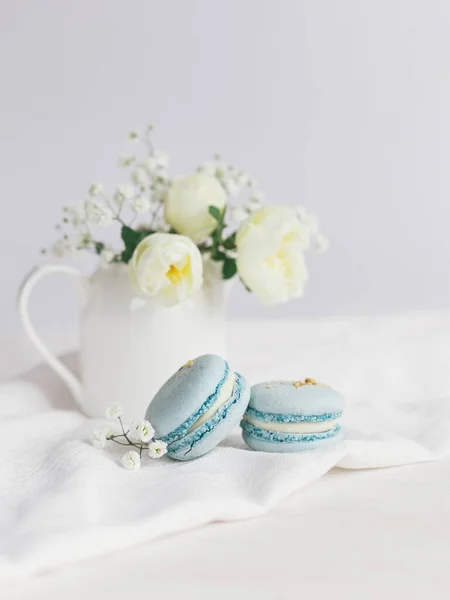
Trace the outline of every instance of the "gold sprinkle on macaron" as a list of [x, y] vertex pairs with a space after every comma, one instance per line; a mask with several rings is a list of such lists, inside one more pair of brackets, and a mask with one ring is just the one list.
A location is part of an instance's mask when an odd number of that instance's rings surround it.
[[180, 367], [179, 371], [183, 370], [184, 369], [193, 365], [195, 361], [191, 359], [192, 360], [188, 360], [182, 367]]
[[306, 385], [321, 386], [327, 387], [326, 386], [326, 384], [321, 383], [312, 378], [305, 378], [304, 382], [298, 381], [293, 382], [293, 386], [297, 388], [299, 388]]

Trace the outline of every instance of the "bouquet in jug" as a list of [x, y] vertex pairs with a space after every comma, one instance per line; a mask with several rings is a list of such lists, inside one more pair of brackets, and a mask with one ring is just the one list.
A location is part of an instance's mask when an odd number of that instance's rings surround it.
[[[272, 305], [302, 296], [308, 277], [304, 253], [313, 245], [322, 252], [328, 248], [328, 241], [318, 230], [317, 218], [300, 206], [267, 206], [254, 178], [224, 161], [217, 154], [212, 161], [201, 164], [192, 174], [172, 178], [168, 173], [169, 156], [164, 152], [153, 147], [151, 126], [142, 132], [132, 131], [129, 135], [130, 141], [137, 142], [141, 151], [119, 159], [119, 164], [126, 172], [125, 182], [108, 193], [99, 182], [90, 186], [85, 200], [78, 204], [63, 207], [62, 220], [56, 227], [62, 236], [50, 249], [42, 251], [57, 257], [75, 256], [82, 252], [90, 252], [98, 255], [103, 268], [115, 263], [128, 263], [130, 282], [136, 295], [145, 299], [153, 296], [166, 306], [178, 305], [203, 286], [203, 276], [206, 271], [226, 280], [236, 276], [263, 304]], [[116, 247], [102, 239], [102, 230], [115, 226], [120, 232], [121, 244]]]

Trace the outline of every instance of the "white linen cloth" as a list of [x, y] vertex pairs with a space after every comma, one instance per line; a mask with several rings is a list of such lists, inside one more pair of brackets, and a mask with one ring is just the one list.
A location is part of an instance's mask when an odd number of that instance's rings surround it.
[[301, 379], [310, 375], [341, 390], [349, 400], [344, 423], [347, 441], [332, 450], [291, 455], [265, 454], [248, 450], [237, 433], [205, 457], [189, 463], [176, 463], [167, 458], [146, 462], [140, 472], [126, 472], [117, 461], [124, 449], [118, 446], [101, 452], [88, 443], [92, 430], [104, 424], [88, 419], [75, 410], [64, 389], [44, 365], [0, 387], [0, 584], [62, 564], [134, 545], [140, 542], [215, 521], [239, 520], [266, 513], [281, 499], [321, 477], [334, 466], [352, 469], [389, 466], [436, 459], [450, 452], [450, 316], [445, 314], [391, 318], [272, 323], [262, 322], [236, 323], [231, 326], [231, 365], [248, 376], [252, 382], [273, 378]]

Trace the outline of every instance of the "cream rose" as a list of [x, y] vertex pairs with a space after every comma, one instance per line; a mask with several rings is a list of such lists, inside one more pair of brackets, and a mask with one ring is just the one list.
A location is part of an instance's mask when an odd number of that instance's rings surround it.
[[302, 225], [293, 209], [281, 206], [274, 206], [260, 209], [251, 215], [241, 227], [236, 237], [237, 254], [237, 267], [239, 275], [246, 285], [264, 305], [271, 305], [285, 302], [292, 298], [302, 296], [308, 277], [304, 256], [304, 251], [310, 245], [310, 235], [308, 229]]
[[222, 210], [226, 204], [227, 196], [221, 184], [212, 176], [206, 173], [198, 173], [178, 179], [169, 188], [165, 201], [165, 220], [179, 233], [185, 235], [197, 242], [205, 238], [215, 229], [217, 222], [209, 213], [209, 206], [214, 206]]
[[202, 272], [203, 270], [201, 253], [195, 244], [188, 238], [184, 236], [166, 233], [156, 233], [148, 236], [136, 247], [129, 265], [130, 280], [133, 288], [140, 297], [157, 297], [165, 306], [172, 306], [180, 303], [193, 294], [200, 288], [203, 282]]

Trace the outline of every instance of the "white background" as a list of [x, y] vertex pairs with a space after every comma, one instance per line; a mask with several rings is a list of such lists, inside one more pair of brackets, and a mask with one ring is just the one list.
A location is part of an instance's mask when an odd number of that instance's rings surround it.
[[[0, 326], [15, 328], [14, 295], [22, 277], [39, 259], [39, 247], [51, 244], [61, 204], [83, 200], [90, 181], [121, 183], [115, 159], [126, 150], [125, 139], [129, 129], [155, 123], [157, 146], [170, 151], [175, 172], [186, 172], [218, 150], [230, 161], [254, 173], [271, 203], [302, 203], [315, 212], [333, 245], [328, 255], [310, 257], [311, 279], [305, 299], [271, 309], [262, 308], [254, 298], [236, 285], [229, 310], [238, 316], [282, 316], [395, 312], [414, 309], [448, 308], [450, 301], [449, 258], [450, 176], [450, 36], [450, 4], [444, 0], [130, 0], [56, 0], [24, 1], [0, 0], [0, 100], [1, 266]], [[63, 282], [53, 282], [36, 295], [35, 312], [42, 322], [64, 322], [70, 315], [69, 291]]]

